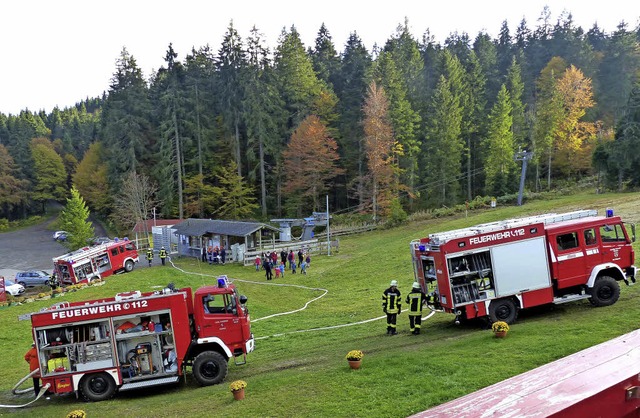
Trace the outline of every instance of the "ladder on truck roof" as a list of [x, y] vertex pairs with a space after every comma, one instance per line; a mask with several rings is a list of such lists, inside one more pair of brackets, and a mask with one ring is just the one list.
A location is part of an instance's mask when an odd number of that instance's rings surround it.
[[54, 262], [61, 260], [69, 262], [75, 259], [81, 259], [86, 257], [90, 257], [104, 252], [115, 242], [111, 241], [106, 243], [100, 244], [96, 246], [90, 247], [83, 247], [79, 249], [61, 256], [53, 258]]
[[443, 232], [430, 234], [429, 237], [432, 243], [436, 245], [440, 245], [451, 240], [466, 237], [523, 226], [539, 223], [550, 224], [598, 215], [596, 210], [580, 210], [561, 214], [553, 213], [505, 220], [482, 224], [466, 228]]

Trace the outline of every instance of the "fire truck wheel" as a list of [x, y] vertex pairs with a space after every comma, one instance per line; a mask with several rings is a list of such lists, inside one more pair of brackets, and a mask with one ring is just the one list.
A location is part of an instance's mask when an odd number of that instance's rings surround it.
[[492, 322], [502, 321], [506, 322], [510, 324], [514, 323], [517, 317], [518, 311], [516, 305], [512, 299], [500, 299], [491, 302], [489, 309], [489, 316]]
[[620, 288], [618, 282], [610, 276], [602, 276], [597, 278], [592, 289], [590, 289], [591, 298], [589, 299], [592, 305], [597, 306], [595, 307], [609, 306], [613, 304], [618, 300], [620, 293]]
[[197, 356], [194, 361], [192, 368], [192, 371], [195, 378], [202, 386], [217, 384], [223, 381], [227, 374], [228, 365], [226, 359], [219, 353], [212, 351], [205, 351]]
[[95, 402], [109, 399], [114, 395], [116, 388], [115, 382], [111, 376], [106, 373], [87, 374], [80, 382], [80, 389], [83, 396], [86, 400]]
[[124, 265], [124, 268], [126, 272], [130, 272], [133, 270], [134, 266], [134, 262], [131, 260], [127, 260]]

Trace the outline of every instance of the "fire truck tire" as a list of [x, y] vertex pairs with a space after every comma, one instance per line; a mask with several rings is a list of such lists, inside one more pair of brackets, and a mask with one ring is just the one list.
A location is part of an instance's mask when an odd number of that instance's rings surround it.
[[492, 322], [503, 321], [509, 324], [514, 323], [517, 318], [518, 309], [513, 299], [499, 299], [491, 302], [489, 309], [489, 316]]
[[134, 266], [134, 262], [131, 260], [127, 260], [124, 265], [124, 268], [126, 272], [130, 272], [133, 270]]
[[192, 371], [195, 378], [201, 386], [206, 386], [220, 383], [224, 380], [227, 374], [228, 368], [227, 360], [220, 354], [214, 351], [206, 351], [196, 356], [192, 367]]
[[591, 304], [597, 307], [608, 306], [612, 305], [618, 300], [620, 293], [620, 286], [616, 280], [609, 276], [602, 276], [597, 278], [593, 286], [590, 290], [591, 297], [589, 300]]
[[80, 389], [83, 396], [87, 401], [95, 402], [110, 399], [114, 394], [116, 390], [116, 385], [112, 377], [106, 373], [98, 373], [94, 374], [90, 374], [83, 377], [80, 383]]

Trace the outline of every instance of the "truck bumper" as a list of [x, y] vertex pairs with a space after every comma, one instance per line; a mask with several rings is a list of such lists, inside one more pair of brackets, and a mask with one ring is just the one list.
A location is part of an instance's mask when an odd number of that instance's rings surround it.
[[253, 334], [251, 334], [250, 339], [247, 340], [245, 344], [245, 352], [248, 353], [254, 351], [255, 347], [255, 340]]

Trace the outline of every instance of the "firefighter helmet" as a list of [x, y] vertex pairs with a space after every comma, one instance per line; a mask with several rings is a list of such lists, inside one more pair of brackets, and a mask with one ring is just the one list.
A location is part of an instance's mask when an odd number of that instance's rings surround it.
[[398, 284], [397, 280], [392, 280], [390, 284], [390, 286], [397, 286]]
[[420, 288], [420, 284], [418, 282], [414, 282], [412, 288], [414, 289], [418, 289]]

